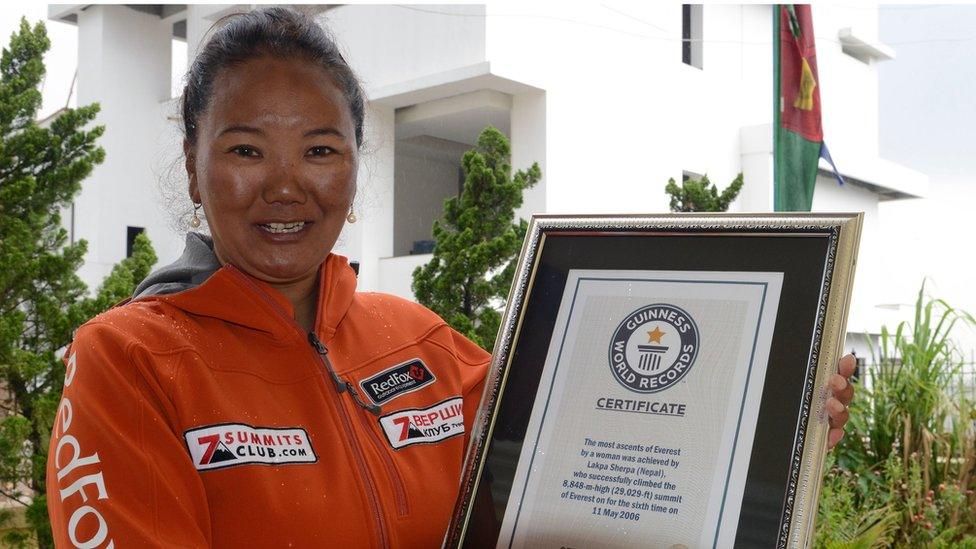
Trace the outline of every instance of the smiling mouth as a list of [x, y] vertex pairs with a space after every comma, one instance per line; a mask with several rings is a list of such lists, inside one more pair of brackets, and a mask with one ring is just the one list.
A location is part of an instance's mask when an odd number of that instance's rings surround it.
[[295, 233], [300, 231], [311, 222], [301, 221], [296, 221], [294, 222], [258, 224], [259, 227], [265, 231], [274, 234], [280, 234]]

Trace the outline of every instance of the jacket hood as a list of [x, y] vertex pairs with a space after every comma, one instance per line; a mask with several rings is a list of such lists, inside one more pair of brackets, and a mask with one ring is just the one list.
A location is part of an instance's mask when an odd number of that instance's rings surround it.
[[171, 294], [186, 290], [200, 285], [222, 266], [214, 253], [212, 239], [208, 236], [198, 233], [187, 233], [183, 255], [176, 261], [149, 274], [136, 288], [133, 295], [133, 300], [153, 295]]
[[[135, 290], [132, 301], [158, 301], [167, 303], [190, 314], [211, 317], [266, 332], [280, 339], [303, 334], [295, 322], [292, 304], [287, 298], [267, 283], [251, 276], [232, 265], [221, 265], [214, 252], [211, 238], [198, 233], [189, 233], [186, 238], [186, 247], [181, 257], [174, 262], [151, 273]], [[331, 339], [355, 297], [356, 274], [345, 257], [330, 253], [319, 268], [319, 291], [315, 331], [324, 342]]]

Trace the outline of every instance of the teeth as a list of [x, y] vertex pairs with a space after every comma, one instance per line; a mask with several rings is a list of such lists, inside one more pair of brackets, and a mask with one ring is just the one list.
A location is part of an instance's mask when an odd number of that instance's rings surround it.
[[273, 233], [291, 233], [299, 231], [304, 227], [305, 223], [304, 221], [296, 221], [298, 222], [280, 223], [270, 223], [261, 225], [266, 231]]

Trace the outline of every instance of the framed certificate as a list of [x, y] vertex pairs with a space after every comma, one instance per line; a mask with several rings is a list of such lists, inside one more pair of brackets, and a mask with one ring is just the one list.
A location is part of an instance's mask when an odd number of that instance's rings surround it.
[[812, 534], [825, 454], [827, 423], [823, 409], [827, 381], [841, 354], [862, 214], [677, 215], [658, 216], [534, 217], [526, 237], [471, 441], [461, 492], [445, 545], [452, 547], [791, 547], [808, 545]]

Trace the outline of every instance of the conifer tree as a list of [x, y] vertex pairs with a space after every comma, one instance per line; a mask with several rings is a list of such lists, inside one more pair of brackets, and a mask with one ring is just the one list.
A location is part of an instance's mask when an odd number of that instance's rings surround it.
[[42, 98], [38, 88], [45, 73], [43, 55], [50, 45], [43, 22], [31, 27], [24, 18], [0, 57], [0, 466], [0, 498], [24, 510], [25, 523], [10, 524], [16, 513], [7, 507], [0, 512], [0, 526], [18, 526], [5, 532], [0, 540], [1, 545], [52, 547], [45, 497], [45, 469], [49, 439], [64, 380], [64, 366], [59, 359], [78, 325], [130, 294], [157, 259], [146, 235], [137, 238], [132, 256], [117, 264], [95, 294], [89, 297], [86, 286], [76, 274], [86, 251], [85, 241], [70, 243], [61, 222], [61, 211], [69, 206], [83, 179], [104, 159], [104, 151], [95, 143], [104, 130], [101, 126], [86, 128], [99, 111], [96, 104], [63, 111], [45, 128], [35, 122]]
[[525, 220], [515, 221], [515, 210], [522, 205], [523, 191], [537, 183], [542, 175], [537, 163], [512, 175], [509, 140], [499, 131], [489, 125], [481, 133], [474, 148], [466, 152], [462, 158], [462, 169], [466, 176], [461, 195], [445, 200], [443, 216], [433, 224], [433, 236], [436, 242], [431, 261], [413, 272], [413, 290], [418, 301], [438, 314], [454, 328], [488, 351], [492, 350], [500, 321], [499, 309], [507, 297], [527, 225]]
[[719, 194], [716, 186], [710, 182], [706, 174], [700, 179], [690, 178], [682, 183], [680, 188], [676, 183], [672, 177], [666, 186], [665, 191], [671, 196], [670, 205], [671, 212], [725, 212], [738, 195], [743, 185], [743, 176], [740, 172], [726, 189]]

